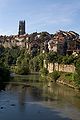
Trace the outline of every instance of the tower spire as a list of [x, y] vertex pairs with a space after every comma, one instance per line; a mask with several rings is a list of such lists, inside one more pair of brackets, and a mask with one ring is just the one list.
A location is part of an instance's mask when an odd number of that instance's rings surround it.
[[18, 35], [24, 35], [25, 33], [25, 20], [21, 20], [20, 22], [19, 20], [19, 28]]

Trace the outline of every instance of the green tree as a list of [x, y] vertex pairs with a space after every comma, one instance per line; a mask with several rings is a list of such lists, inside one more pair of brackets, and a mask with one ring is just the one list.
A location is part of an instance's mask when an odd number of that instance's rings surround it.
[[30, 62], [30, 67], [34, 72], [38, 72], [40, 70], [38, 58], [37, 56], [33, 58]]
[[74, 77], [75, 82], [76, 84], [79, 88], [80, 90], [80, 58], [79, 58], [76, 63], [75, 65], [76, 67], [76, 71]]
[[75, 59], [73, 55], [68, 56], [70, 55], [67, 55], [63, 57], [63, 63], [66, 64], [74, 64], [74, 61]]
[[45, 76], [50, 72], [46, 69], [48, 68], [43, 68], [40, 70], [40, 74], [44, 76]]
[[20, 62], [22, 63], [20, 63], [16, 66], [15, 67], [14, 72], [21, 75], [25, 75], [30, 73], [29, 66], [29, 65], [26, 59], [24, 59]]
[[52, 51], [47, 54], [46, 59], [48, 62], [53, 63], [57, 62], [58, 59], [57, 54], [58, 53]]
[[60, 76], [60, 72], [56, 71], [53, 71], [50, 75], [53, 80], [54, 78], [55, 82], [56, 82], [56, 81]]

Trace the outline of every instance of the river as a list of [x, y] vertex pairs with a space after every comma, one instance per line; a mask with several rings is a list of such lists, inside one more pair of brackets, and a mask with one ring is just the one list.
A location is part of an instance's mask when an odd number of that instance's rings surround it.
[[7, 84], [0, 84], [0, 120], [80, 120], [80, 93], [71, 88], [68, 87], [60, 84], [49, 82], [39, 82], [40, 78], [39, 75], [28, 75], [26, 76], [16, 76], [12, 81], [14, 82], [10, 82]]

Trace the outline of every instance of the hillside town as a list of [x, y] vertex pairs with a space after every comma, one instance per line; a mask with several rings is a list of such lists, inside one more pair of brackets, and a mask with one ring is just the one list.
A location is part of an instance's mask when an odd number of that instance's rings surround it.
[[69, 55], [77, 53], [77, 54], [80, 53], [80, 35], [73, 31], [64, 31], [60, 30], [57, 32], [53, 34], [49, 34], [48, 32], [41, 32], [39, 33], [35, 32], [31, 34], [26, 34], [25, 29], [25, 21], [19, 21], [19, 30], [17, 35], [3, 36], [1, 34], [0, 39], [0, 46], [3, 46], [5, 48], [11, 48], [15, 47], [26, 48], [29, 53], [37, 51], [38, 52], [47, 52], [51, 51], [56, 52], [62, 55], [66, 55], [67, 54]]
[[0, 120], [80, 120], [80, 24], [80, 0], [0, 0]]

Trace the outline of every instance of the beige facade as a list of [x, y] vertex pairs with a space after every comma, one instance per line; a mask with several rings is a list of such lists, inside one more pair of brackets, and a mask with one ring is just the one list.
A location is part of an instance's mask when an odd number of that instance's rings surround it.
[[[75, 66], [73, 65], [68, 65], [55, 63], [54, 64], [52, 63], [48, 63], [48, 67], [47, 68], [49, 72], [50, 73], [51, 73], [55, 70], [58, 71], [67, 72], [74, 73], [75, 71]], [[44, 67], [46, 67], [45, 62], [44, 63]]]
[[57, 46], [58, 42], [56, 41], [50, 40], [48, 43], [48, 47], [49, 51], [57, 52]]

